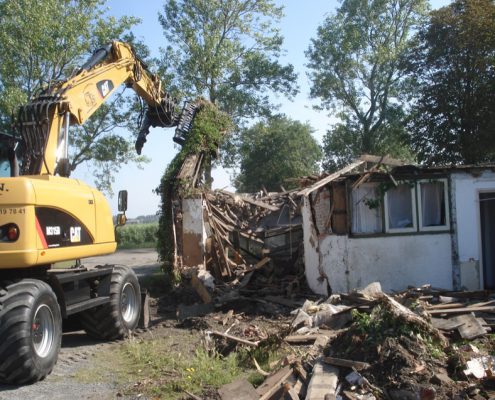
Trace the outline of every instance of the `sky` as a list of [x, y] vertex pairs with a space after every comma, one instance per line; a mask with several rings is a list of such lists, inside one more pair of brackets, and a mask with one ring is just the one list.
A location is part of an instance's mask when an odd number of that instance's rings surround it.
[[[283, 5], [285, 15], [279, 25], [283, 36], [285, 53], [280, 61], [284, 64], [289, 63], [293, 65], [298, 76], [299, 94], [291, 101], [282, 97], [274, 97], [275, 102], [281, 105], [279, 111], [296, 120], [309, 123], [314, 128], [314, 136], [320, 143], [325, 132], [335, 120], [327, 112], [314, 110], [312, 106], [318, 104], [309, 98], [310, 83], [307, 74], [305, 52], [309, 46], [311, 38], [315, 37], [317, 28], [329, 14], [333, 13], [340, 3], [335, 0], [292, 0], [284, 1], [276, 0], [277, 5]], [[115, 177], [114, 192], [125, 189], [129, 192], [127, 216], [133, 218], [142, 215], [155, 214], [159, 208], [160, 199], [153, 191], [159, 184], [161, 178], [168, 164], [178, 152], [178, 146], [171, 140], [175, 130], [152, 128], [145, 143], [142, 154], [150, 158], [151, 162], [143, 165], [142, 170], [133, 164], [125, 165]], [[167, 43], [158, 20], [158, 13], [163, 11], [164, 0], [108, 0], [108, 14], [117, 17], [124, 15], [134, 16], [141, 19], [141, 23], [133, 28], [133, 33], [150, 48], [152, 56], [158, 57], [160, 48], [166, 47]], [[218, 168], [213, 173], [213, 188], [231, 188], [228, 171]], [[72, 176], [92, 184], [92, 177], [87, 167], [81, 166]], [[446, 0], [433, 0], [432, 7], [437, 8], [450, 3]], [[109, 199], [113, 212], [117, 213], [117, 200], [115, 196]]]

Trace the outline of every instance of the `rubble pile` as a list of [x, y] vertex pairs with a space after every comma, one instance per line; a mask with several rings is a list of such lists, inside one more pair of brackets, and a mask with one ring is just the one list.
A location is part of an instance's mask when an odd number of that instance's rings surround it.
[[262, 267], [270, 262], [274, 265], [280, 265], [287, 271], [294, 265], [300, 255], [300, 244], [302, 240], [302, 231], [300, 211], [296, 191], [288, 191], [277, 193], [236, 194], [223, 190], [216, 190], [203, 193], [207, 212], [206, 220], [208, 240], [207, 247], [207, 252], [210, 256], [207, 261], [206, 266], [218, 280], [233, 281], [242, 279], [245, 275]]
[[[269, 373], [261, 367], [254, 356], [253, 362], [259, 373], [267, 378], [256, 389], [244, 378], [219, 389], [220, 399], [305, 399], [309, 400], [326, 399], [390, 399], [394, 400], [411, 399], [495, 399], [495, 346], [489, 334], [494, 323], [495, 297], [487, 292], [452, 292], [425, 286], [390, 295], [382, 292], [379, 283], [374, 283], [363, 290], [345, 294], [333, 295], [324, 301], [307, 300], [298, 307], [293, 307], [297, 301], [287, 299], [285, 306], [281, 300], [276, 305], [292, 310], [291, 321], [281, 320], [278, 333], [268, 333], [255, 325], [246, 326], [238, 323], [223, 323], [229, 328], [208, 331], [206, 336], [215, 338], [216, 346], [223, 351], [241, 346], [251, 354], [278, 346], [284, 356], [276, 363], [270, 364]], [[236, 320], [236, 314], [230, 309], [227, 320]], [[255, 305], [260, 297], [247, 298]], [[263, 302], [270, 302], [265, 296]]]

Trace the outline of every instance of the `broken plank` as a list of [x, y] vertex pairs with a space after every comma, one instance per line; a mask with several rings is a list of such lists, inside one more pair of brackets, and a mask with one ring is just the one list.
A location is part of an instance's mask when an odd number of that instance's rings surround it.
[[254, 200], [244, 196], [229, 192], [225, 190], [219, 190], [220, 192], [230, 196], [235, 199], [236, 197], [244, 202], [263, 208], [267, 209], [271, 211], [279, 211], [280, 207], [273, 206], [269, 204], [259, 201]]
[[366, 163], [362, 160], [359, 160], [352, 163], [340, 170], [318, 181], [314, 184], [296, 193], [300, 196], [307, 196], [316, 190], [326, 185], [337, 178], [346, 173], [351, 171], [356, 168]]
[[467, 339], [473, 339], [484, 335], [487, 333], [483, 327], [473, 314], [464, 314], [466, 315], [461, 315], [454, 317], [450, 319], [450, 320], [463, 324], [457, 328], [462, 338]]
[[212, 298], [206, 287], [205, 287], [203, 283], [198, 277], [196, 273], [193, 273], [191, 277], [191, 284], [204, 303], [207, 304], [212, 302]]
[[244, 339], [217, 331], [211, 331], [212, 335], [223, 337], [230, 340], [253, 347], [257, 347], [258, 346], [258, 342], [252, 342], [248, 340]]
[[324, 357], [322, 362], [332, 365], [349, 368], [352, 368], [358, 371], [366, 369], [370, 367], [369, 363], [351, 360], [332, 357]]
[[337, 388], [339, 372], [339, 369], [333, 366], [324, 363], [318, 360], [314, 365], [311, 379], [309, 383], [306, 396], [306, 400], [319, 400], [324, 399], [326, 395], [331, 395], [335, 396]]
[[324, 335], [318, 334], [313, 334], [311, 335], [294, 335], [286, 336], [284, 339], [285, 342], [292, 344], [298, 344], [312, 342]]
[[281, 386], [292, 374], [292, 370], [290, 366], [287, 366], [269, 376], [256, 390], [261, 399], [269, 399], [273, 394], [279, 390]]
[[300, 380], [301, 379], [305, 385], [308, 381], [308, 378], [307, 373], [302, 364], [300, 360], [297, 360], [293, 365], [294, 372], [296, 373]]
[[474, 307], [465, 307], [449, 309], [429, 310], [428, 311], [429, 315], [449, 314], [453, 314], [468, 313], [472, 312], [481, 311], [495, 313], [495, 306], [484, 306], [476, 307], [472, 306]]
[[427, 311], [432, 310], [448, 309], [455, 308], [459, 308], [467, 306], [467, 304], [465, 303], [461, 303], [457, 302], [455, 303], [445, 303], [437, 304], [429, 306], [425, 309], [429, 310]]
[[439, 329], [443, 331], [451, 331], [456, 329], [461, 326], [462, 326], [463, 322], [458, 322], [451, 319], [435, 318], [431, 318], [431, 322], [434, 328]]

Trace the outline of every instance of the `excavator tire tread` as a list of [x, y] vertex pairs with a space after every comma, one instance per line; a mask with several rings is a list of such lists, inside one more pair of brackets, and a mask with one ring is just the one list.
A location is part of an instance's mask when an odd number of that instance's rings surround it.
[[[62, 330], [62, 322], [60, 310], [55, 294], [49, 285], [42, 281], [34, 279], [25, 279], [15, 282], [2, 282], [0, 293], [0, 382], [8, 384], [21, 384], [32, 383], [44, 379], [52, 370], [57, 361], [61, 344]], [[39, 356], [35, 350], [33, 332], [35, 321], [34, 317], [39, 307], [44, 307], [52, 317], [51, 322], [51, 331], [52, 335], [46, 348], [46, 354]]]
[[[94, 338], [99, 339], [111, 340], [120, 339], [126, 336], [137, 327], [139, 320], [139, 312], [141, 308], [141, 303], [140, 288], [138, 280], [133, 270], [129, 268], [121, 266], [115, 266], [111, 277], [110, 294], [110, 302], [92, 309], [82, 312], [80, 321], [84, 329], [88, 335]], [[135, 293], [136, 308], [134, 318], [130, 321], [125, 321], [123, 317], [121, 305], [122, 301], [122, 290], [126, 284], [131, 284]]]

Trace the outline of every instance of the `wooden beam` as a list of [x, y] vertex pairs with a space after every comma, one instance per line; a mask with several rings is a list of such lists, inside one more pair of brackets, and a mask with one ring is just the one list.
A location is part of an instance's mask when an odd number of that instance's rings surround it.
[[369, 363], [351, 360], [343, 359], [332, 357], [324, 357], [323, 360], [326, 363], [331, 365], [349, 368], [353, 368], [357, 370], [358, 371], [369, 368], [370, 364]]
[[253, 347], [257, 347], [258, 346], [258, 342], [252, 342], [245, 339], [240, 338], [231, 335], [216, 331], [210, 331], [213, 335], [222, 337], [243, 344]]
[[314, 184], [298, 192], [298, 195], [303, 196], [307, 196], [316, 190], [326, 185], [346, 173], [351, 171], [356, 168], [366, 163], [362, 160], [357, 160], [347, 166], [336, 172], [320, 180]]

